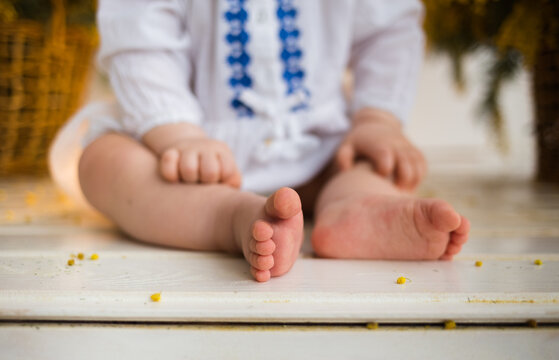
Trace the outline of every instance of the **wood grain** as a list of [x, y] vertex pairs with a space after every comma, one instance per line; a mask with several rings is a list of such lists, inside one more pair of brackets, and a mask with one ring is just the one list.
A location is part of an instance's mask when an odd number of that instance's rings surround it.
[[[94, 212], [74, 209], [65, 199], [61, 203], [49, 182], [3, 183], [4, 195], [1, 210], [13, 209], [16, 219], [24, 219], [23, 213], [33, 211], [33, 222], [27, 223], [12, 219], [0, 227], [0, 319], [25, 320], [212, 322], [279, 322], [346, 323], [375, 321], [383, 323], [432, 323], [450, 319], [463, 323], [522, 323], [530, 319], [546, 322], [559, 322], [559, 243], [557, 235], [559, 220], [559, 191], [526, 183], [469, 178], [455, 181], [439, 177], [428, 182], [421, 190], [423, 195], [445, 197], [473, 220], [473, 236], [460, 255], [452, 262], [355, 261], [316, 259], [308, 242], [290, 274], [261, 285], [251, 280], [246, 262], [241, 258], [225, 254], [182, 251], [139, 243], [116, 231], [111, 224]], [[99, 254], [99, 260], [77, 260], [74, 266], [67, 266], [67, 259], [78, 252]], [[37, 201], [30, 206], [24, 198], [29, 190], [37, 193]], [[150, 294], [161, 291], [161, 302], [155, 303], [150, 300]], [[400, 275], [409, 279], [405, 285], [395, 284]], [[534, 259], [542, 259], [543, 266], [534, 265]], [[484, 261], [482, 267], [473, 266], [476, 260]], [[80, 222], [72, 220], [79, 214]]]

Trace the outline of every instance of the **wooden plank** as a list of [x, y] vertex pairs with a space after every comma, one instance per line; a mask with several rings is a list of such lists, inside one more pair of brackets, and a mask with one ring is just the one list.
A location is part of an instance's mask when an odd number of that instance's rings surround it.
[[[0, 229], [0, 319], [100, 320], [140, 321], [333, 322], [377, 321], [384, 322], [439, 322], [447, 318], [470, 323], [523, 322], [530, 318], [548, 322], [559, 320], [559, 243], [557, 234], [559, 226], [559, 191], [548, 187], [530, 186], [524, 181], [466, 177], [458, 179], [439, 177], [430, 180], [422, 190], [424, 196], [445, 196], [473, 220], [474, 235], [454, 262], [403, 262], [323, 260], [313, 258], [310, 244], [306, 242], [301, 257], [288, 275], [265, 284], [257, 284], [251, 280], [246, 263], [242, 259], [222, 254], [189, 252], [157, 247], [133, 241], [114, 231], [114, 227], [95, 213], [75, 209], [46, 182], [32, 181], [0, 184], [4, 191], [0, 203], [1, 211], [14, 210], [13, 218], [2, 217]], [[99, 253], [99, 261], [78, 261], [72, 268], [66, 265], [70, 253]], [[151, 303], [149, 295], [161, 291], [161, 303]], [[394, 283], [399, 275], [411, 279], [405, 286]], [[485, 262], [481, 269], [474, 266], [476, 259]], [[537, 257], [543, 261], [542, 267], [532, 264]], [[25, 221], [26, 214], [32, 216], [30, 224]]]
[[[131, 321], [218, 321], [261, 322], [274, 321], [297, 322], [349, 322], [362, 321], [401, 322], [430, 322], [451, 319], [467, 322], [523, 322], [529, 319], [544, 321], [559, 321], [559, 250], [556, 242], [528, 239], [505, 242], [509, 247], [508, 251], [467, 252], [452, 262], [359, 261], [316, 259], [309, 254], [303, 254], [289, 274], [261, 285], [251, 280], [245, 260], [224, 254], [181, 251], [156, 247], [128, 240], [115, 233], [100, 232], [67, 235], [0, 237], [0, 319], [112, 320]], [[95, 251], [100, 256], [100, 260], [76, 260], [76, 265], [70, 267], [66, 263], [71, 253], [83, 252], [88, 255]], [[150, 302], [149, 295], [156, 292], [162, 292], [162, 300], [158, 303]], [[398, 285], [395, 281], [401, 275], [410, 279], [405, 285]], [[480, 251], [487, 240], [474, 241]], [[544, 262], [541, 266], [532, 264], [536, 256]], [[474, 260], [484, 261], [483, 267], [474, 267]], [[534, 249], [538, 253], [529, 253], [526, 249]]]
[[503, 175], [468, 175], [447, 174], [429, 177], [419, 190], [420, 195], [428, 197], [438, 197], [449, 201], [457, 210], [470, 219], [472, 225], [471, 238], [486, 238], [543, 237], [559, 239], [559, 188], [555, 186], [535, 183], [531, 180]]
[[559, 355], [559, 329], [555, 327], [534, 329], [520, 328], [491, 328], [469, 327], [448, 331], [432, 328], [381, 327], [376, 330], [368, 330], [364, 327], [304, 326], [146, 326], [100, 325], [0, 324], [0, 344], [3, 359], [100, 359], [117, 357], [121, 359], [149, 360], [162, 358], [171, 359], [361, 359], [503, 359], [556, 359]]

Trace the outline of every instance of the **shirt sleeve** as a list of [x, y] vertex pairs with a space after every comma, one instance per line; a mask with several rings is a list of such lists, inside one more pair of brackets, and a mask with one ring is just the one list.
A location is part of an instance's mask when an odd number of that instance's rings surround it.
[[421, 26], [423, 11], [421, 3], [417, 0], [399, 0], [395, 1], [379, 0], [357, 2], [351, 51], [350, 66], [354, 75], [354, 89], [352, 101], [350, 107], [352, 114], [365, 107], [378, 108], [392, 113], [404, 123], [414, 100], [417, 79], [423, 56], [424, 46], [424, 38]]
[[190, 81], [192, 66], [189, 56], [191, 41], [187, 28], [184, 1], [162, 0], [100, 0], [97, 20], [101, 38], [101, 46], [98, 58], [99, 67], [107, 73], [116, 96], [123, 110], [123, 117], [121, 121], [125, 132], [139, 139], [153, 127], [165, 124], [184, 122], [199, 124], [202, 118], [201, 108], [190, 88]]

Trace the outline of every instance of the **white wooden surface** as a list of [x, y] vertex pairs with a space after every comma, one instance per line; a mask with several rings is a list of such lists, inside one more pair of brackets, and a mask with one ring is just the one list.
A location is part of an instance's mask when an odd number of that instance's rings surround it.
[[368, 330], [364, 327], [278, 326], [209, 326], [189, 325], [185, 326], [99, 325], [0, 324], [0, 358], [13, 360], [26, 359], [80, 359], [84, 360], [115, 359], [153, 360], [158, 359], [317, 359], [325, 360], [358, 359], [528, 359], [548, 360], [557, 359], [559, 352], [559, 330], [555, 328], [524, 329], [520, 328], [460, 328], [450, 331], [423, 328], [381, 327], [377, 330]]
[[[440, 178], [429, 181], [422, 191], [424, 195], [434, 195], [446, 197], [473, 220], [472, 239], [454, 262], [407, 262], [326, 260], [313, 258], [308, 245], [290, 274], [260, 285], [251, 280], [247, 266], [242, 259], [218, 253], [200, 253], [161, 248], [135, 242], [114, 231], [109, 223], [90, 213], [77, 213], [46, 184], [12, 183], [4, 185], [3, 213], [11, 209], [11, 216], [3, 218], [0, 230], [0, 319], [19, 320], [80, 320], [246, 322], [364, 322], [417, 323], [438, 322], [449, 319], [464, 323], [489, 323], [522, 322], [533, 319], [543, 322], [559, 322], [559, 191], [548, 188], [536, 188], [525, 183], [477, 179], [462, 179], [468, 186]], [[66, 265], [70, 253], [99, 253], [99, 261], [84, 260], [71, 267]], [[162, 292], [161, 303], [150, 302], [149, 295], [155, 292]], [[394, 282], [401, 275], [412, 280], [402, 286]], [[33, 192], [35, 202], [25, 201], [29, 189]], [[485, 262], [481, 268], [473, 266], [476, 259]], [[543, 260], [542, 267], [532, 264], [536, 258]]]
[[[445, 197], [473, 221], [472, 238], [454, 263], [341, 262], [312, 259], [307, 242], [301, 259], [288, 277], [262, 285], [251, 282], [242, 260], [216, 254], [193, 254], [149, 247], [111, 234], [112, 225], [97, 215], [77, 210], [43, 182], [0, 181], [0, 359], [98, 359], [102, 358], [141, 359], [247, 359], [257, 358], [280, 359], [451, 359], [559, 359], [558, 322], [559, 189], [532, 185], [528, 179], [508, 176], [513, 173], [523, 176], [532, 172], [533, 154], [526, 78], [524, 74], [519, 84], [504, 89], [503, 103], [511, 140], [511, 153], [498, 157], [474, 110], [479, 90], [474, 80], [466, 96], [456, 97], [440, 62], [426, 62], [414, 116], [418, 121], [407, 128], [412, 139], [426, 150], [432, 172], [453, 175], [431, 177], [422, 188], [422, 195]], [[439, 322], [447, 316], [460, 322], [457, 330], [443, 332], [439, 326], [380, 326], [380, 330], [366, 331], [363, 326], [321, 325], [313, 322], [390, 321]], [[182, 322], [202, 315], [209, 321], [222, 321], [232, 316], [234, 321], [313, 321], [311, 326], [160, 325], [152, 320]], [[72, 252], [100, 253], [99, 263], [86, 262], [67, 270], [64, 264]], [[530, 318], [556, 323], [541, 328], [501, 327], [493, 321], [518, 322]], [[399, 274], [413, 280], [401, 288], [392, 283]], [[117, 324], [86, 323], [82, 320], [121, 319]], [[149, 294], [163, 290], [161, 303], [150, 303]], [[484, 72], [466, 63], [466, 74], [484, 76]], [[25, 203], [25, 191], [32, 191], [38, 200], [36, 204]], [[541, 269], [531, 265], [535, 257], [544, 260]], [[473, 268], [473, 260], [484, 260], [483, 268]], [[54, 323], [24, 323], [39, 319], [51, 319]], [[474, 321], [486, 324], [473, 327], [461, 324]], [[129, 324], [144, 318], [143, 324]]]

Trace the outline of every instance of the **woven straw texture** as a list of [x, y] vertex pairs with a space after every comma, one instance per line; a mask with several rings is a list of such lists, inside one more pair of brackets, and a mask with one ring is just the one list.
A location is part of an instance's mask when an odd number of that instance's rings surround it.
[[97, 37], [93, 31], [84, 27], [67, 27], [63, 24], [58, 26], [42, 24], [30, 21], [19, 20], [6, 24], [0, 24], [0, 177], [11, 175], [42, 175], [47, 173], [46, 155], [49, 145], [59, 128], [78, 107], [87, 77], [92, 55], [97, 42]]

